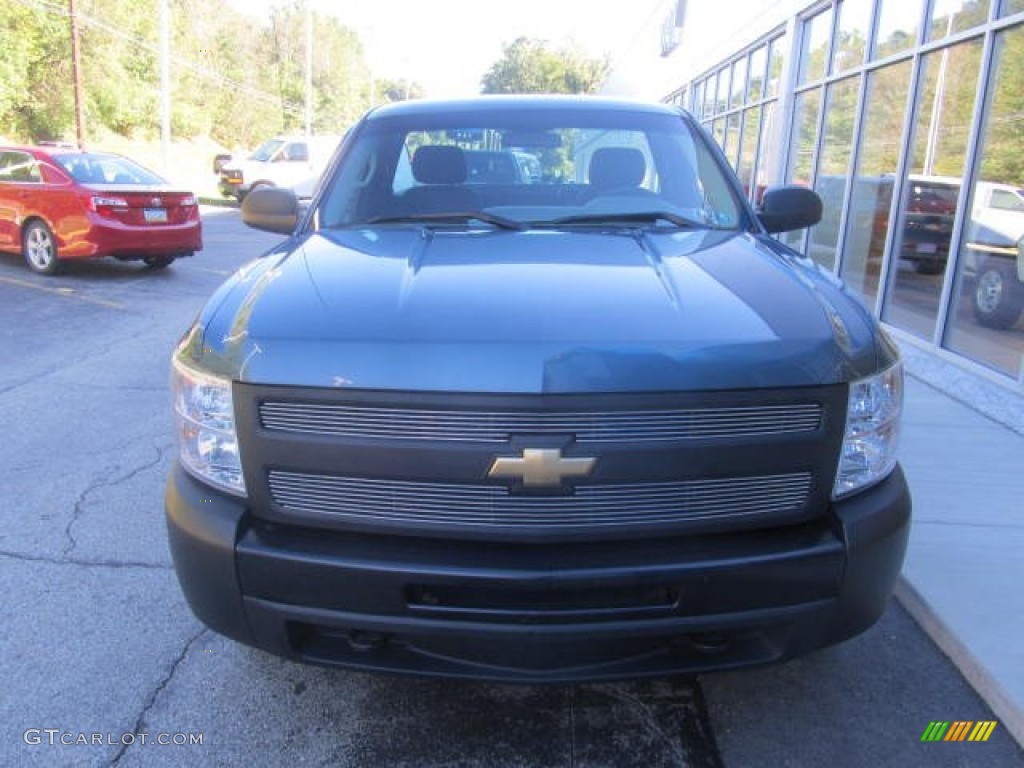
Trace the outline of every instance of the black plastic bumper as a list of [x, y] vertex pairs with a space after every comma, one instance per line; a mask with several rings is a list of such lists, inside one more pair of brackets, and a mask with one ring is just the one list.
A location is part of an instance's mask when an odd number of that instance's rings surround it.
[[266, 525], [249, 514], [244, 501], [215, 493], [178, 467], [168, 480], [166, 503], [171, 550], [184, 594], [197, 617], [218, 633], [282, 656], [308, 662], [380, 671], [525, 682], [559, 682], [673, 674], [778, 661], [845, 639], [870, 627], [883, 613], [902, 564], [910, 523], [910, 497], [901, 471], [867, 492], [835, 504], [831, 521], [776, 530], [619, 542], [540, 544], [504, 544], [352, 534]]

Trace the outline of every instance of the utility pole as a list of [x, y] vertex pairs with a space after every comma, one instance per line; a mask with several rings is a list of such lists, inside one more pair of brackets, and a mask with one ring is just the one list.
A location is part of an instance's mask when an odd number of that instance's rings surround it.
[[72, 56], [73, 82], [76, 125], [76, 136], [78, 146], [84, 149], [85, 140], [84, 131], [83, 87], [82, 86], [79, 37], [75, 4], [75, 0], [68, 0]]
[[169, 173], [170, 165], [171, 118], [170, 89], [169, 40], [169, 0], [160, 0], [160, 78], [161, 100], [161, 147], [162, 171], [165, 176]]

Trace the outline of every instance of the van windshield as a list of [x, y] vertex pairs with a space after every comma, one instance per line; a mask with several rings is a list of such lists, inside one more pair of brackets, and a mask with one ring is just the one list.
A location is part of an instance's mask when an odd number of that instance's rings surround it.
[[284, 142], [278, 139], [271, 139], [260, 145], [249, 157], [250, 160], [264, 162], [269, 161], [278, 150], [282, 146]]

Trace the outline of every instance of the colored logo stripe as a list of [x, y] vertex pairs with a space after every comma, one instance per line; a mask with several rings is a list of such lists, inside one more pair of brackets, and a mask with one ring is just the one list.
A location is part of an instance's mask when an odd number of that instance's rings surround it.
[[997, 721], [980, 721], [976, 726], [968, 738], [969, 741], [976, 741], [983, 742], [988, 740], [995, 728]]
[[966, 741], [983, 742], [988, 740], [997, 725], [997, 721], [952, 721], [931, 721], [921, 737], [922, 742], [948, 741], [959, 742]]
[[963, 741], [973, 724], [971, 721], [954, 721], [951, 726], [944, 740], [945, 741]]

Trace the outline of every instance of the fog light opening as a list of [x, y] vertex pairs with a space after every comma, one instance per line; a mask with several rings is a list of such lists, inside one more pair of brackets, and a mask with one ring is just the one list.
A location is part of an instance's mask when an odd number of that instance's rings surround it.
[[689, 643], [695, 650], [703, 654], [714, 655], [724, 653], [729, 649], [731, 642], [729, 637], [726, 633], [714, 631], [713, 632], [695, 633], [688, 636]]
[[355, 630], [348, 634], [347, 638], [350, 645], [353, 650], [364, 653], [369, 652], [378, 651], [384, 648], [388, 642], [388, 637], [382, 633], [370, 631]]

